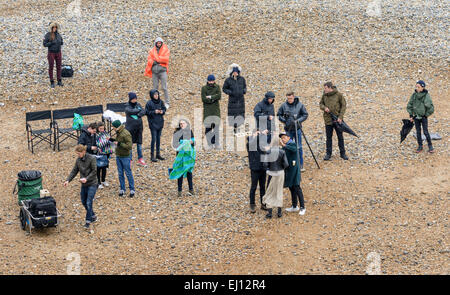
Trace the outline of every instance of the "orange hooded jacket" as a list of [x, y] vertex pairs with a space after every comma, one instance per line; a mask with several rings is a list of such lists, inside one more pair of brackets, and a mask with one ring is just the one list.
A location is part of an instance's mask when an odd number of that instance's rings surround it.
[[144, 75], [150, 77], [152, 77], [152, 70], [153, 62], [156, 60], [162, 66], [167, 68], [167, 74], [169, 71], [168, 66], [169, 62], [170, 52], [169, 48], [163, 43], [158, 54], [157, 50], [155, 45], [152, 49], [151, 49], [148, 56], [148, 60]]

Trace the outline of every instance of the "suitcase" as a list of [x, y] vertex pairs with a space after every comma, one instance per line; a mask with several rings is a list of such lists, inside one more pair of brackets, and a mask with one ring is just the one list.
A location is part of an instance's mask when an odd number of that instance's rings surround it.
[[56, 206], [56, 202], [53, 197], [45, 197], [41, 198], [38, 198], [30, 200], [29, 206], [29, 210], [33, 217], [39, 217], [56, 216], [57, 214]]

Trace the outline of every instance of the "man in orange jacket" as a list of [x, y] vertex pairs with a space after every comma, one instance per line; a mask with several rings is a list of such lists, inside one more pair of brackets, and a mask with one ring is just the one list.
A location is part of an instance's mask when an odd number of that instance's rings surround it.
[[150, 51], [148, 56], [148, 60], [144, 75], [152, 78], [153, 85], [153, 89], [158, 89], [159, 83], [161, 80], [161, 86], [163, 90], [165, 99], [165, 105], [167, 110], [169, 107], [169, 98], [167, 86], [168, 74], [168, 68], [170, 53], [170, 51], [166, 44], [165, 45], [162, 38], [158, 37], [155, 41], [155, 45]]

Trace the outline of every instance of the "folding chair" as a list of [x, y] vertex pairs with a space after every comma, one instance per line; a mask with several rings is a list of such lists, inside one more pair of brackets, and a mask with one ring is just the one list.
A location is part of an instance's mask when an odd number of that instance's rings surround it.
[[[117, 113], [121, 113], [125, 112], [125, 108], [127, 103], [123, 102], [125, 103], [108, 103], [106, 107], [107, 110], [110, 110]], [[107, 120], [107, 129], [110, 134], [111, 134], [112, 126], [112, 122], [109, 120]]]
[[58, 147], [58, 151], [60, 151], [60, 143], [64, 142], [66, 139], [71, 138], [78, 141], [79, 134], [80, 130], [74, 130], [71, 125], [69, 128], [59, 126], [61, 125], [56, 120], [73, 119], [74, 117], [74, 113], [77, 113], [78, 108], [73, 108], [69, 109], [53, 110], [53, 118], [54, 140], [54, 150], [56, 150], [56, 146]]
[[[31, 152], [34, 153], [34, 146], [38, 144], [43, 141], [49, 143], [51, 148], [53, 143], [52, 140], [52, 115], [50, 110], [44, 110], [46, 111], [28, 112], [26, 114], [26, 127], [28, 147], [29, 151], [31, 147]], [[43, 120], [49, 120], [49, 128], [43, 129], [39, 129], [33, 130], [29, 122], [36, 121], [40, 121]]]
[[[104, 122], [103, 113], [103, 105], [95, 105], [93, 106], [83, 106], [78, 108], [76, 113], [77, 113], [83, 116], [85, 126], [89, 125], [88, 121], [84, 119], [87, 117], [85, 116], [96, 115], [101, 114], [101, 121]], [[94, 122], [98, 122], [98, 119], [97, 121]]]

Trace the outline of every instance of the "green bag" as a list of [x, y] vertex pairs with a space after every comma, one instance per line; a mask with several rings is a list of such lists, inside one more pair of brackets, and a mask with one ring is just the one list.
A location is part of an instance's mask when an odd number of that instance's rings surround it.
[[22, 200], [26, 200], [30, 199], [39, 198], [40, 196], [40, 190], [43, 188], [42, 183], [42, 179], [40, 171], [23, 171], [18, 174], [18, 179], [14, 188], [13, 195], [17, 191], [19, 205]]
[[72, 128], [75, 130], [81, 130], [81, 129], [83, 126], [84, 125], [83, 118], [80, 114], [74, 113], [73, 124]]

